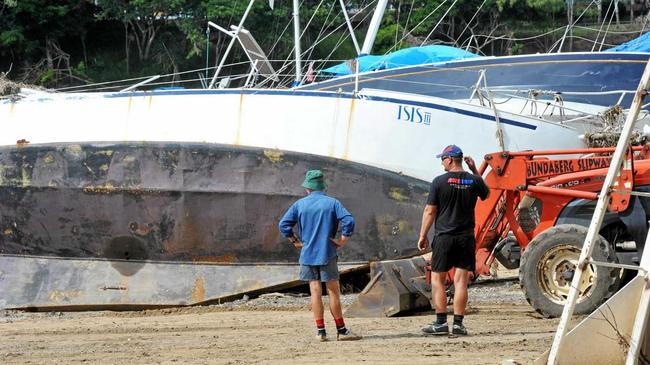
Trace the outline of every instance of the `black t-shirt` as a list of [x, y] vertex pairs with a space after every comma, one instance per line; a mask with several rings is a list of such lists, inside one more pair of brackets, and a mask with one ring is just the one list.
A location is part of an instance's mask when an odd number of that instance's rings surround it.
[[489, 189], [481, 177], [468, 172], [463, 171], [461, 172], [448, 172], [435, 178], [431, 184], [427, 204], [437, 206], [437, 212], [435, 222], [435, 234], [461, 234], [468, 233], [473, 234], [475, 219], [474, 209], [478, 196], [483, 200], [487, 199]]

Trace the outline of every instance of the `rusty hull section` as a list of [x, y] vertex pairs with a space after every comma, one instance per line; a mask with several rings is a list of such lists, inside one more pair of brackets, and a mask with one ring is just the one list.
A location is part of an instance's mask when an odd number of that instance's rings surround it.
[[384, 260], [410, 256], [416, 253], [417, 230], [429, 183], [384, 170], [333, 158], [275, 150], [207, 144], [170, 143], [94, 143], [88, 144], [27, 145], [0, 148], [0, 308], [133, 305], [181, 305], [197, 303], [284, 284], [296, 280], [298, 252], [281, 237], [276, 224], [287, 208], [305, 194], [301, 184], [306, 170], [316, 168], [324, 170], [329, 193], [339, 199], [355, 215], [357, 226], [352, 241], [340, 254], [341, 267], [354, 268], [373, 260]]

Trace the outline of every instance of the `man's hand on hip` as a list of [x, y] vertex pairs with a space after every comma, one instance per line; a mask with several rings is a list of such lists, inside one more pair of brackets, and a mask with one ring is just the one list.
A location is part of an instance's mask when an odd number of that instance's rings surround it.
[[425, 251], [430, 245], [429, 241], [427, 236], [423, 236], [425, 237], [420, 237], [418, 241], [418, 249], [421, 251]]
[[304, 246], [301, 240], [294, 235], [286, 238], [293, 244], [295, 248], [300, 249]]
[[349, 239], [349, 237], [345, 236], [342, 235], [339, 239], [334, 238], [330, 238], [330, 239], [334, 244], [337, 248], [341, 248], [346, 244]]

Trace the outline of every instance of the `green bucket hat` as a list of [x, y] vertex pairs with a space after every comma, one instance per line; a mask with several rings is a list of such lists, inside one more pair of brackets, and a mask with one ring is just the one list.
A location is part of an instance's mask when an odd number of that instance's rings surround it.
[[310, 170], [306, 172], [305, 179], [302, 186], [308, 189], [317, 191], [321, 191], [325, 190], [325, 186], [324, 177], [322, 171], [318, 170]]

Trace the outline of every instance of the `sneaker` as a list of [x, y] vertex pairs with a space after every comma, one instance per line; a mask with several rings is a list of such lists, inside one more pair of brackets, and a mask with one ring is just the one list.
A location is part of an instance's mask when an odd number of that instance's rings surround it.
[[350, 330], [346, 328], [346, 331], [342, 333], [337, 333], [337, 341], [353, 341], [362, 339], [362, 336], [354, 333]]
[[318, 333], [316, 337], [318, 342], [324, 342], [328, 341], [328, 339], [326, 333]]
[[468, 335], [468, 332], [464, 325], [460, 324], [454, 324], [452, 330], [452, 334], [455, 335], [462, 335], [460, 336]]
[[449, 333], [449, 328], [447, 323], [439, 324], [435, 322], [433, 322], [433, 323], [427, 326], [422, 328], [422, 332], [426, 334], [439, 335], [448, 335]]

